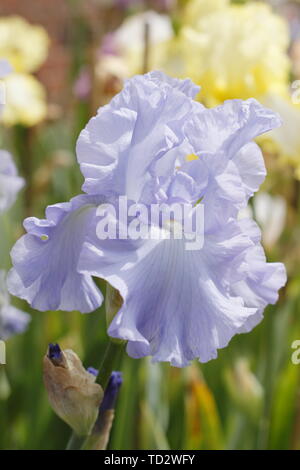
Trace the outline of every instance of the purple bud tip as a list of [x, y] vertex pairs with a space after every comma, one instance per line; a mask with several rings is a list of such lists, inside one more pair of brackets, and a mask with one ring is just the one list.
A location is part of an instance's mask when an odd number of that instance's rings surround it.
[[89, 373], [97, 377], [99, 373], [99, 371], [93, 367], [88, 367], [87, 370]]
[[49, 346], [48, 352], [48, 356], [50, 360], [55, 359], [60, 359], [61, 355], [61, 350], [59, 345], [58, 344], [54, 344], [50, 343]]
[[117, 396], [120, 388], [123, 382], [122, 376], [121, 372], [113, 371], [111, 375], [107, 386], [104, 393], [104, 397], [102, 402], [101, 404], [100, 411], [103, 412], [110, 409], [114, 409], [115, 407]]

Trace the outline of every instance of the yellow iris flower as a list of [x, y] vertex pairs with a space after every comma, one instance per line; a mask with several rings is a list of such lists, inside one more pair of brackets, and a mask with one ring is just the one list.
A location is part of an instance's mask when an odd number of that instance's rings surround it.
[[290, 38], [288, 28], [284, 19], [272, 11], [270, 6], [257, 2], [242, 4], [232, 4], [227, 0], [190, 0], [184, 10], [181, 27], [177, 36], [159, 45], [151, 53], [151, 67], [161, 69], [174, 76], [188, 77], [201, 86], [199, 98], [209, 106], [214, 106], [228, 99], [238, 98], [243, 99], [253, 97], [280, 114], [283, 122], [282, 126], [259, 139], [261, 146], [279, 155], [282, 162], [290, 164], [296, 168], [296, 177], [300, 178], [300, 135], [298, 130], [300, 126], [300, 80], [297, 92], [297, 105], [292, 93], [288, 91], [291, 65], [287, 52]]
[[37, 124], [45, 118], [47, 113], [46, 94], [43, 86], [35, 77], [29, 74], [17, 73], [12, 73], [5, 78], [4, 80], [6, 92], [6, 101], [1, 118], [3, 123], [8, 126], [19, 124], [29, 127]]
[[224, 101], [225, 99], [259, 97], [269, 92], [282, 92], [286, 87], [290, 66], [287, 51], [289, 40], [288, 28], [284, 20], [273, 12], [269, 6], [258, 2], [246, 4], [230, 4], [225, 0], [214, 0], [208, 2], [201, 0], [192, 0], [188, 5], [183, 17], [183, 22], [177, 37], [159, 47], [153, 52], [152, 59], [154, 68], [159, 68], [177, 76], [187, 76], [202, 87], [202, 93], [208, 105], [212, 106]]
[[7, 59], [12, 66], [15, 72], [26, 72], [31, 73], [36, 71], [46, 59], [48, 52], [49, 42], [49, 38], [47, 33], [43, 27], [35, 25], [32, 25], [22, 18], [17, 16], [12, 16], [8, 17], [0, 17], [0, 57]]
[[286, 95], [273, 94], [269, 94], [262, 98], [262, 103], [275, 111], [279, 113], [282, 119], [282, 126], [269, 132], [267, 135], [262, 137], [262, 146], [266, 146], [272, 151], [278, 153], [281, 159], [282, 163], [287, 163], [291, 165], [295, 168], [295, 175], [297, 179], [300, 179], [300, 135], [299, 131], [300, 125], [300, 101], [293, 103], [293, 96], [286, 91]]
[[49, 40], [48, 34], [42, 26], [32, 25], [22, 18], [17, 16], [0, 17], [0, 58], [7, 59], [13, 68], [13, 72], [3, 79], [6, 95], [6, 101], [3, 113], [1, 117], [1, 121], [8, 126], [19, 124], [30, 127], [39, 123], [46, 117], [47, 112], [46, 97], [46, 93], [42, 84], [31, 74], [37, 70], [45, 60], [48, 54]]

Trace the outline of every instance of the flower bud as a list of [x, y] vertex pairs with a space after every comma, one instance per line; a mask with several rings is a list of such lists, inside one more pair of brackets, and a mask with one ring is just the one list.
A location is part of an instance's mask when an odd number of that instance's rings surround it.
[[103, 399], [101, 403], [100, 412], [104, 412], [107, 410], [111, 410], [115, 408], [117, 398], [119, 390], [123, 382], [123, 380], [121, 372], [113, 371], [111, 374], [109, 381], [105, 390]]
[[44, 381], [50, 403], [56, 414], [71, 427], [78, 436], [87, 436], [91, 431], [97, 418], [99, 408], [103, 395], [102, 387], [95, 383], [96, 378], [95, 373], [85, 370], [78, 356], [71, 350], [67, 350], [61, 351], [59, 345], [51, 345], [50, 343], [48, 353], [44, 358]]
[[99, 410], [99, 414], [91, 435], [88, 438], [85, 444], [85, 450], [106, 450], [110, 436], [112, 424], [114, 419], [116, 402], [120, 388], [123, 382], [122, 376], [121, 372], [113, 371], [104, 392], [104, 396]]

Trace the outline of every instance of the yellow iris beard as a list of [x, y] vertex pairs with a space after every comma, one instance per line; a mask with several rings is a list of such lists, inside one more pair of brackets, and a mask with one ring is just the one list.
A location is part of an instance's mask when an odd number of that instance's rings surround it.
[[185, 157], [186, 161], [190, 161], [197, 160], [198, 158], [198, 156], [194, 154], [190, 154]]

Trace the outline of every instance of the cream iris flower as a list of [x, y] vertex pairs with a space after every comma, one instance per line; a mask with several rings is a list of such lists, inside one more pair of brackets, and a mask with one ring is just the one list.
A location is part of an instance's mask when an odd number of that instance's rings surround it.
[[[268, 136], [268, 142], [273, 144], [267, 147], [280, 155], [282, 163], [288, 162], [296, 167], [300, 179], [300, 137], [297, 130], [300, 125], [300, 105], [293, 104], [288, 92], [289, 78], [291, 64], [288, 56], [289, 32], [285, 20], [273, 11], [270, 6], [257, 1], [241, 4], [233, 4], [228, 0], [189, 0], [178, 18], [179, 22], [179, 31], [172, 33], [170, 20], [165, 21], [162, 16], [149, 12], [129, 18], [115, 34], [114, 43], [116, 50], [124, 60], [129, 70], [129, 75], [141, 72], [143, 64], [144, 44], [144, 28], [146, 20], [150, 28], [150, 32], [148, 65], [150, 69], [159, 69], [174, 77], [191, 78], [196, 84], [201, 85], [202, 90], [198, 98], [210, 107], [221, 103], [227, 99], [241, 99], [256, 98], [279, 113], [283, 119], [283, 127], [276, 129]], [[260, 141], [262, 145], [266, 143], [266, 139]]]
[[163, 46], [165, 42], [171, 41], [174, 35], [171, 21], [168, 15], [159, 14], [150, 10], [127, 18], [120, 27], [114, 34], [113, 40], [115, 48], [124, 59], [126, 65], [128, 65], [129, 71], [133, 74], [141, 72], [143, 68], [145, 37], [145, 25], [147, 24], [149, 28], [149, 42], [150, 46], [149, 55], [150, 63], [148, 64], [151, 68], [151, 59], [157, 45], [159, 49]]
[[264, 104], [276, 111], [281, 115], [283, 122], [282, 128], [271, 131], [267, 137], [265, 137], [262, 143], [272, 143], [272, 149], [279, 154], [283, 163], [287, 163], [295, 167], [296, 171], [295, 176], [300, 180], [300, 136], [299, 132], [300, 124], [300, 104], [294, 104], [291, 97], [286, 93], [285, 95], [271, 94], [266, 95], [263, 100]]
[[5, 125], [10, 126], [17, 124], [21, 124], [25, 126], [32, 126], [37, 124], [45, 118], [47, 113], [46, 98], [46, 94], [43, 85], [33, 76], [29, 74], [17, 73], [13, 73], [5, 78], [6, 94], [6, 105], [4, 108], [2, 116], [2, 120]]
[[183, 13], [183, 23], [186, 24], [197, 26], [200, 17], [208, 14], [222, 9], [228, 6], [228, 0], [190, 0], [187, 4], [185, 9]]
[[6, 77], [3, 81], [5, 86], [6, 96], [6, 105], [1, 119], [4, 124], [8, 126], [19, 124], [26, 126], [32, 126], [37, 124], [45, 118], [47, 110], [46, 103], [46, 94], [43, 85], [32, 74], [40, 67], [47, 57], [49, 43], [49, 39], [47, 33], [43, 27], [29, 24], [26, 20], [18, 16], [0, 17], [0, 57], [7, 59], [12, 66], [13, 72]]
[[289, 39], [288, 30], [285, 22], [266, 5], [258, 3], [254, 3], [239, 5], [231, 5], [227, 2], [214, 0], [208, 8], [203, 9], [204, 1], [194, 0], [184, 16], [184, 21], [178, 37], [175, 39], [176, 45], [171, 41], [167, 44], [162, 45], [162, 50], [156, 52], [157, 66], [170, 73], [182, 76], [189, 76], [196, 84], [201, 84], [203, 93], [209, 105], [215, 105], [226, 99], [240, 98], [259, 97], [270, 91], [277, 92], [283, 89], [286, 85], [290, 64], [286, 53]]
[[16, 72], [35, 72], [42, 64], [46, 59], [48, 53], [49, 39], [47, 34], [44, 28], [40, 26], [30, 24], [22, 18], [17, 16], [12, 16], [10, 17], [4, 17], [0, 18], [0, 57], [7, 59]]

